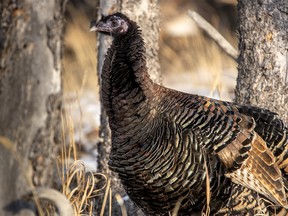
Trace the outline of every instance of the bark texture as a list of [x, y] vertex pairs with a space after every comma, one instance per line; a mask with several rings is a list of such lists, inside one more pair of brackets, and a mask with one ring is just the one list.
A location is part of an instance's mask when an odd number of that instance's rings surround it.
[[161, 79], [160, 72], [160, 68], [158, 56], [159, 48], [159, 23], [160, 19], [159, 14], [159, 6], [158, 1], [141, 0], [137, 0], [129, 1], [121, 1], [120, 7], [120, 11], [126, 15], [132, 20], [137, 22], [140, 26], [142, 30], [143, 37], [145, 42], [147, 63], [149, 74], [150, 76], [155, 82], [160, 83]]
[[250, 104], [269, 109], [278, 113], [284, 121], [288, 122], [288, 0], [274, 0], [276, 1], [266, 0], [253, 1], [247, 0], [242, 0], [238, 2], [239, 26], [239, 31], [240, 37], [239, 46], [240, 54], [239, 58], [238, 75], [236, 91], [236, 102]]
[[[61, 136], [60, 130], [61, 86], [60, 57], [62, 28], [63, 29], [62, 17], [65, 1], [59, 0], [36, 1], [32, 0], [17, 0], [15, 1], [1, 1], [0, 6], [0, 79], [0, 135], [1, 139], [0, 150], [0, 215], [32, 215], [34, 211], [33, 205], [24, 201], [23, 196], [29, 192], [33, 186], [51, 186], [53, 180], [52, 176], [55, 168], [56, 153]], [[9, 138], [11, 145], [4, 141]]]
[[[149, 69], [149, 73], [152, 79], [156, 82], [160, 83], [160, 69], [158, 57], [159, 43], [158, 45], [159, 33], [159, 8], [158, 1], [140, 0], [127, 1], [107, 0], [100, 0], [98, 15], [103, 14], [105, 15], [120, 11], [139, 24], [142, 30], [144, 39], [146, 44], [147, 58], [147, 64]], [[133, 202], [127, 196], [120, 182], [115, 174], [111, 173], [108, 167], [108, 163], [111, 145], [110, 131], [106, 114], [102, 106], [101, 111], [101, 119], [100, 136], [104, 142], [99, 143], [98, 148], [98, 160], [97, 158], [98, 165], [97, 170], [102, 173], [107, 173], [110, 177], [112, 181], [111, 186], [113, 194], [112, 215], [121, 215], [121, 210], [114, 197], [118, 192], [125, 200], [125, 206], [126, 206], [128, 215], [133, 215], [138, 216], [143, 214]], [[97, 67], [99, 78], [101, 75], [102, 67], [105, 55], [111, 43], [111, 38], [103, 35], [99, 34], [98, 39], [98, 67]], [[100, 207], [97, 208], [99, 212]]]
[[[238, 74], [236, 90], [236, 102], [240, 103], [249, 104], [269, 109], [278, 113], [284, 121], [288, 122], [288, 43], [288, 0], [260, 0], [256, 1], [244, 0], [239, 0], [238, 5], [239, 31], [239, 47], [240, 55], [238, 59]], [[262, 200], [259, 200], [254, 207], [255, 212], [259, 211], [263, 212], [267, 211], [266, 207]], [[244, 192], [237, 197], [238, 201], [246, 197]], [[257, 196], [257, 192], [250, 191], [251, 195]]]

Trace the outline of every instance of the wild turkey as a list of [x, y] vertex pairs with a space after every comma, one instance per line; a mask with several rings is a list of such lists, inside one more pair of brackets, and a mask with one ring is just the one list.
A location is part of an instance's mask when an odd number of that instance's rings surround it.
[[[288, 159], [287, 146], [288, 142], [287, 129], [275, 113], [265, 109], [216, 100], [201, 96], [189, 94], [166, 88], [152, 82], [147, 71], [145, 55], [145, 47], [140, 29], [136, 23], [120, 13], [102, 17], [98, 23], [92, 22], [91, 31], [96, 31], [112, 36], [114, 39], [108, 51], [103, 65], [101, 90], [104, 106], [108, 116], [112, 135], [112, 147], [109, 164], [111, 170], [117, 172], [130, 198], [148, 215], [169, 215], [177, 203], [181, 203], [178, 215], [188, 215], [201, 212], [206, 206], [207, 200], [206, 189], [208, 184], [211, 195], [210, 208], [210, 214], [216, 214], [222, 207], [222, 213], [233, 212], [233, 215], [249, 214], [254, 216], [254, 210], [248, 206], [254, 201], [246, 198], [251, 192], [277, 206], [276, 210], [288, 208], [287, 199], [287, 183]], [[244, 200], [237, 202], [233, 200], [233, 195], [237, 197], [241, 195]]]

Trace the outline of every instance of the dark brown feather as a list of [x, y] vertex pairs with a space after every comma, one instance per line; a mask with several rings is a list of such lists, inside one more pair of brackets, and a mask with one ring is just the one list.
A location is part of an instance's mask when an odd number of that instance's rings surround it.
[[[211, 215], [218, 214], [252, 215], [261, 211], [268, 214], [274, 211], [281, 213], [286, 212], [287, 204], [287, 183], [288, 159], [287, 148], [288, 144], [287, 129], [276, 114], [264, 109], [221, 101], [201, 96], [188, 94], [169, 89], [151, 82], [147, 70], [145, 56], [145, 47], [138, 25], [120, 13], [102, 18], [98, 25], [114, 38], [105, 60], [102, 73], [102, 99], [109, 118], [109, 122], [112, 134], [112, 147], [109, 164], [110, 168], [118, 174], [130, 198], [148, 215], [168, 215], [181, 200], [179, 215], [189, 215], [200, 212], [207, 207], [207, 183], [208, 181], [211, 196], [210, 203]], [[272, 203], [276, 208], [268, 207]], [[261, 201], [256, 200], [260, 197]]]

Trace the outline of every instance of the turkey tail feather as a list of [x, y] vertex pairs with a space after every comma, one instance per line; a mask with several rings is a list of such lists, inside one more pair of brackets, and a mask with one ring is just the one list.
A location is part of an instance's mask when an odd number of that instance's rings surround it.
[[242, 166], [238, 169], [230, 173], [227, 173], [226, 176], [230, 178], [234, 182], [240, 184], [258, 192], [277, 204], [286, 208], [288, 208], [287, 198], [286, 195], [285, 188], [280, 169], [276, 163], [275, 158], [273, 154], [266, 144], [264, 140], [256, 133], [254, 133], [254, 138], [251, 144], [251, 148], [248, 154], [248, 158], [243, 162]]

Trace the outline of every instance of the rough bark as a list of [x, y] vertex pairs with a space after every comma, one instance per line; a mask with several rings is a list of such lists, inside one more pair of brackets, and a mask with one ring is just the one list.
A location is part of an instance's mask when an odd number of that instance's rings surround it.
[[278, 113], [284, 121], [288, 122], [288, 0], [261, 0], [257, 1], [245, 0], [240, 0], [238, 4], [239, 23], [239, 34], [240, 38], [239, 45], [240, 54], [239, 58], [238, 75], [236, 91], [236, 101], [242, 103], [250, 104], [269, 109]]
[[[61, 0], [36, 1], [32, 0], [17, 0], [15, 1], [0, 1], [0, 8], [0, 81], [0, 135], [1, 139], [0, 148], [0, 215], [33, 215], [33, 205], [24, 201], [23, 196], [29, 192], [33, 186], [51, 186], [54, 172], [57, 147], [60, 141], [61, 134], [58, 129], [60, 124], [61, 92], [60, 56], [62, 27], [62, 16], [65, 2]], [[11, 144], [3, 142], [3, 138], [11, 140]]]
[[[130, 18], [138, 23], [141, 27], [146, 45], [147, 55], [146, 54], [150, 77], [159, 84], [160, 80], [160, 69], [158, 57], [158, 53], [159, 47], [158, 43], [159, 23], [159, 8], [158, 1], [140, 0], [127, 1], [107, 0], [101, 0], [98, 14], [102, 14], [106, 15], [118, 11], [120, 11], [125, 14]], [[98, 145], [98, 165], [97, 170], [102, 173], [107, 173], [112, 180], [111, 185], [113, 196], [117, 193], [126, 198], [125, 205], [126, 206], [128, 215], [143, 215], [142, 211], [137, 208], [129, 198], [125, 196], [125, 193], [120, 182], [115, 174], [111, 173], [108, 167], [108, 163], [111, 146], [110, 132], [106, 114], [102, 106], [101, 111], [101, 119], [100, 136], [104, 141]], [[100, 78], [105, 54], [112, 38], [99, 34], [98, 39], [98, 73]], [[121, 209], [113, 197], [112, 209], [112, 215], [121, 215]]]
[[[260, 0], [256, 1], [246, 0], [238, 0], [239, 32], [239, 48], [240, 54], [238, 60], [238, 74], [236, 90], [236, 102], [240, 103], [249, 104], [269, 109], [278, 113], [284, 121], [288, 122], [288, 56], [287, 52], [288, 48], [288, 0]], [[267, 211], [263, 207], [263, 200], [259, 200], [254, 208], [256, 213], [256, 209], [260, 209], [260, 211]], [[239, 194], [238, 199], [241, 200], [242, 195], [245, 197], [245, 194]], [[250, 191], [256, 198], [257, 196], [256, 192]]]
[[146, 46], [146, 51], [147, 65], [149, 69], [149, 75], [155, 82], [160, 83], [161, 78], [159, 72], [160, 74], [160, 68], [158, 56], [159, 48], [159, 6], [158, 1], [140, 0], [135, 0], [133, 1], [122, 1], [120, 6], [120, 10], [130, 18], [135, 21], [140, 25]]

